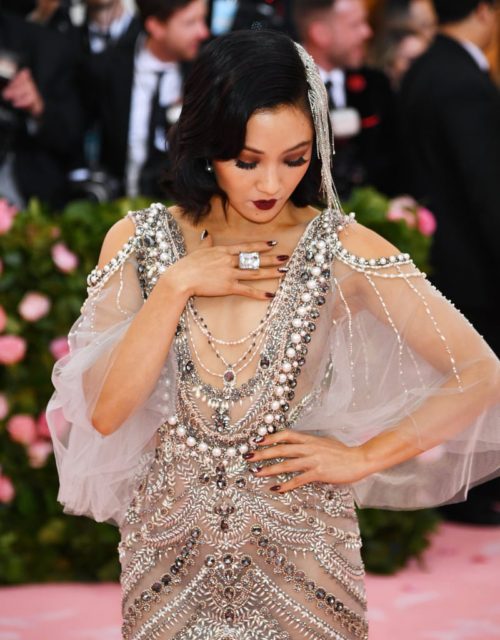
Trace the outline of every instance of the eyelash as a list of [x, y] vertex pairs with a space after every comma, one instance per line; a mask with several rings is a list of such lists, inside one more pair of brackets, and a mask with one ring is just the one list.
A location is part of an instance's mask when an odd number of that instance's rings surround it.
[[[255, 169], [258, 163], [256, 162], [247, 163], [241, 160], [237, 159], [236, 162], [236, 166], [241, 169], [248, 170]], [[304, 157], [300, 157], [300, 158], [296, 160], [286, 161], [284, 162], [290, 167], [299, 167], [304, 165], [308, 161]]]

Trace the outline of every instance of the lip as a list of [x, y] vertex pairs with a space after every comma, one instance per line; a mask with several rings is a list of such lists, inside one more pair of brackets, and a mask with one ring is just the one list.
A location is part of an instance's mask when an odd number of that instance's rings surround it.
[[277, 201], [277, 199], [273, 199], [271, 200], [263, 200], [253, 201], [253, 203], [258, 209], [263, 210], [268, 210], [272, 209], [275, 205]]

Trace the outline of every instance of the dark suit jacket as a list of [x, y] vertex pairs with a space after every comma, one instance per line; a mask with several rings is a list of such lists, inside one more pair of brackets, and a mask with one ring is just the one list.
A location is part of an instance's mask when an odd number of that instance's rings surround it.
[[[103, 169], [121, 182], [123, 191], [125, 184], [128, 138], [134, 77], [134, 63], [137, 38], [118, 43], [101, 54], [90, 56], [85, 72], [84, 86], [88, 87], [86, 94], [92, 98], [87, 103], [88, 122], [96, 122], [100, 133], [101, 141], [100, 163]], [[154, 197], [166, 196], [164, 190], [157, 184], [157, 180], [150, 180], [149, 183], [155, 182], [154, 188], [142, 189], [142, 194]], [[156, 156], [158, 180], [163, 172], [163, 166], [167, 166], [167, 153]], [[185, 78], [190, 68], [189, 64], [181, 64], [181, 73]]]
[[83, 127], [81, 106], [76, 88], [76, 52], [64, 36], [0, 11], [0, 46], [20, 54], [31, 72], [45, 103], [45, 110], [34, 133], [28, 129], [27, 120], [23, 115], [24, 124], [15, 141], [14, 170], [19, 189], [26, 199], [35, 196], [55, 206], [63, 204], [65, 197], [66, 174], [74, 148], [79, 144]]
[[[365, 66], [357, 70], [346, 70], [346, 105], [357, 110], [361, 118], [361, 133], [348, 139], [335, 139], [336, 153], [334, 157], [333, 170], [337, 189], [342, 198], [347, 198], [354, 187], [368, 185], [373, 186], [388, 195], [397, 195], [400, 187], [397, 139], [396, 110], [395, 99], [388, 80], [382, 72]], [[335, 107], [331, 101], [330, 108]]]
[[400, 97], [400, 110], [402, 139], [406, 153], [409, 191], [435, 213], [438, 225], [432, 255], [433, 272], [432, 278], [438, 288], [463, 310], [482, 308], [495, 313], [500, 307], [498, 300], [498, 240], [500, 236], [500, 94], [486, 72], [481, 71], [476, 62], [460, 43], [439, 34], [428, 51], [416, 61], [404, 80]]

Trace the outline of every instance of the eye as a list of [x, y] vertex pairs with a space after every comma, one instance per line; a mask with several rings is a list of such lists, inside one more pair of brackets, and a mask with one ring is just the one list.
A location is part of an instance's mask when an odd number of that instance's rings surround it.
[[286, 160], [285, 162], [288, 166], [293, 167], [298, 167], [302, 166], [307, 163], [307, 160], [303, 157], [301, 157], [295, 160]]
[[235, 164], [238, 168], [248, 170], [255, 169], [257, 165], [257, 162], [245, 162], [239, 159], [237, 159]]

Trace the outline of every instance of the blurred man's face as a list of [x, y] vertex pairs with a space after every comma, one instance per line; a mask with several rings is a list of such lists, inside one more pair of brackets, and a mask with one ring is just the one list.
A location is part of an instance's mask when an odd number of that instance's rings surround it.
[[433, 6], [429, 0], [413, 0], [410, 4], [410, 18], [414, 27], [430, 42], [433, 38], [437, 29], [437, 18]]
[[197, 56], [201, 43], [210, 35], [206, 24], [207, 12], [206, 0], [194, 0], [186, 6], [176, 11], [168, 20], [162, 22], [151, 18], [146, 26], [157, 50], [161, 50], [163, 57], [173, 60], [193, 60]]
[[323, 49], [326, 56], [334, 67], [345, 68], [355, 68], [361, 66], [365, 61], [367, 49], [367, 44], [372, 35], [372, 31], [368, 21], [367, 11], [363, 0], [336, 0], [331, 8], [316, 26], [318, 44]]
[[121, 5], [121, 0], [84, 0], [88, 10], [93, 11], [99, 11], [108, 10], [112, 8], [117, 5]]

